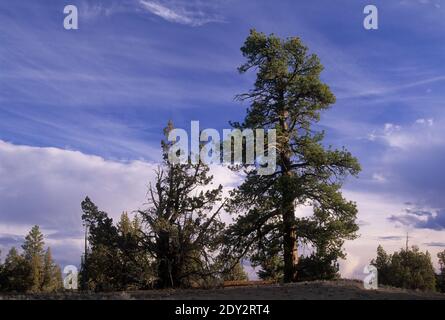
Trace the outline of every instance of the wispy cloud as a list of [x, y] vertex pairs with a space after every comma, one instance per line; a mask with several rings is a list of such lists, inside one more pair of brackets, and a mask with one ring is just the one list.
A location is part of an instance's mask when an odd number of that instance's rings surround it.
[[378, 240], [383, 241], [399, 241], [403, 239], [403, 237], [401, 236], [382, 236], [378, 237]]
[[445, 246], [445, 242], [427, 242], [429, 243], [424, 243], [424, 245], [426, 245], [430, 247], [435, 247], [444, 248]]
[[130, 11], [130, 7], [125, 2], [105, 1], [107, 2], [99, 1], [95, 1], [93, 2], [89, 1], [85, 1], [80, 3], [79, 9], [82, 20], [91, 20], [99, 17], [106, 16], [110, 16], [120, 12]]
[[434, 119], [432, 118], [424, 119], [426, 118], [419, 118], [412, 124], [408, 126], [403, 126], [391, 123], [386, 123], [383, 129], [375, 131], [368, 135], [368, 139], [371, 141], [375, 141], [379, 140], [384, 142], [387, 146], [403, 150], [409, 150], [415, 148], [440, 147], [445, 143], [441, 129], [434, 125]]
[[167, 4], [156, 1], [146, 0], [140, 0], [139, 2], [144, 9], [155, 15], [160, 17], [169, 22], [193, 26], [200, 26], [212, 22], [221, 22], [222, 20], [215, 14], [207, 11], [208, 7], [203, 6], [203, 4], [198, 2], [193, 2], [189, 3], [187, 8], [184, 4], [173, 2]]
[[415, 210], [407, 209], [406, 214], [398, 215], [394, 215], [388, 218], [389, 222], [397, 223], [402, 225], [416, 228], [421, 229], [428, 229], [440, 231], [445, 228], [445, 212], [442, 210], [429, 211], [425, 210]]

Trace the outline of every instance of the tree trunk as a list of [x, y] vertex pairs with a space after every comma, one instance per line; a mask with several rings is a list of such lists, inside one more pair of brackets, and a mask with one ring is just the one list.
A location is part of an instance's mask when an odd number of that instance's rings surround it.
[[[297, 278], [298, 250], [298, 244], [295, 223], [295, 212], [294, 199], [295, 201], [294, 191], [292, 186], [293, 174], [291, 167], [292, 163], [290, 154], [291, 154], [289, 143], [289, 128], [286, 120], [288, 116], [288, 112], [284, 109], [280, 119], [280, 124], [283, 133], [280, 157], [283, 175], [282, 178], [282, 194], [283, 200], [281, 209], [283, 217], [283, 238], [284, 242], [283, 246], [284, 264], [284, 283], [296, 282]], [[283, 97], [281, 101], [285, 101]]]
[[298, 251], [298, 244], [296, 232], [295, 227], [295, 219], [294, 215], [293, 206], [292, 207], [292, 211], [288, 211], [283, 213], [284, 233], [284, 282], [287, 283], [292, 282], [296, 282], [297, 278]]
[[167, 232], [161, 232], [157, 240], [158, 262], [158, 266], [157, 268], [159, 281], [158, 286], [161, 288], [169, 288], [174, 287], [174, 283], [171, 276], [171, 266], [170, 255], [169, 236]]

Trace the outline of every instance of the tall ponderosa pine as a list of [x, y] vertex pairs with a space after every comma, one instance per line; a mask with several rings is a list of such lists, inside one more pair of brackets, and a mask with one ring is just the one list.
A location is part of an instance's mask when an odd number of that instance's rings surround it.
[[[164, 153], [164, 165], [157, 170], [155, 182], [149, 187], [149, 205], [148, 209], [140, 213], [146, 225], [146, 248], [153, 256], [157, 263], [157, 273], [160, 287], [169, 287], [188, 286], [212, 279], [217, 270], [215, 256], [221, 242], [220, 236], [224, 225], [218, 217], [222, 206], [216, 206], [221, 199], [222, 185], [212, 189], [211, 185], [213, 177], [209, 175], [209, 168], [202, 162], [195, 164], [173, 164], [168, 161], [168, 151], [173, 142], [163, 141], [162, 146]], [[165, 131], [166, 137], [173, 128], [171, 121]]]
[[31, 285], [30, 290], [34, 292], [40, 291], [42, 284], [43, 280], [42, 275], [43, 277], [44, 255], [45, 255], [44, 246], [43, 235], [40, 231], [39, 226], [34, 226], [29, 233], [25, 238], [25, 242], [22, 246], [24, 258], [29, 263], [31, 270]]
[[[227, 233], [227, 240], [231, 245], [232, 253], [239, 255], [247, 254], [252, 260], [263, 261], [271, 257], [278, 251], [283, 258], [285, 282], [297, 281], [298, 249], [299, 243], [312, 243], [316, 249], [320, 249], [316, 241], [323, 242], [322, 250], [340, 252], [339, 248], [345, 239], [353, 239], [358, 228], [355, 222], [357, 210], [355, 204], [344, 199], [340, 191], [344, 178], [350, 174], [355, 175], [359, 173], [360, 167], [356, 159], [345, 149], [338, 150], [327, 148], [322, 144], [325, 132], [318, 132], [313, 125], [318, 122], [322, 111], [328, 109], [335, 99], [328, 86], [320, 81], [320, 74], [323, 68], [316, 55], [308, 54], [308, 50], [298, 38], [281, 39], [273, 35], [267, 36], [252, 30], [241, 50], [247, 62], [238, 69], [242, 74], [252, 69], [258, 71], [254, 87], [250, 92], [240, 95], [239, 98], [251, 102], [244, 123], [233, 123], [234, 128], [260, 128], [277, 130], [277, 168], [274, 174], [261, 176], [253, 169], [248, 170], [245, 182], [233, 192], [229, 210], [242, 214]], [[302, 205], [313, 205], [314, 215], [310, 218], [296, 218], [295, 209]], [[320, 239], [321, 232], [324, 238]]]

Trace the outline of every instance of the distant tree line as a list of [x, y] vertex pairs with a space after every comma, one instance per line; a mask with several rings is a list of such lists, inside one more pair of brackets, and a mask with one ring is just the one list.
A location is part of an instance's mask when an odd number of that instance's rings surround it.
[[53, 260], [50, 248], [45, 249], [45, 245], [42, 234], [38, 226], [34, 226], [26, 237], [20, 253], [15, 247], [10, 249], [3, 263], [0, 262], [0, 291], [7, 292], [28, 292], [32, 293], [47, 292], [55, 292], [62, 289], [62, 277], [60, 269]]
[[384, 285], [407, 289], [427, 291], [434, 291], [445, 292], [445, 251], [438, 253], [439, 263], [439, 273], [436, 274], [432, 263], [431, 256], [428, 251], [424, 253], [420, 251], [417, 246], [408, 247], [392, 254], [388, 254], [380, 245], [377, 249], [377, 257], [370, 262], [378, 269], [378, 281], [379, 285]]

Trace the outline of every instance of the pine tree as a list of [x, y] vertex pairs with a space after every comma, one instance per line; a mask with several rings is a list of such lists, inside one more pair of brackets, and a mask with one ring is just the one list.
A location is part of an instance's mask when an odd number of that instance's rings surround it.
[[145, 289], [150, 287], [153, 280], [153, 260], [146, 251], [142, 243], [143, 239], [140, 218], [136, 215], [132, 221], [126, 212], [122, 214], [119, 222], [115, 226], [112, 219], [108, 217], [107, 213], [99, 210], [97, 206], [87, 197], [82, 203], [82, 207], [83, 213], [82, 218], [89, 231], [87, 249], [82, 261], [80, 276], [81, 290], [109, 291], [114, 290]]
[[[206, 280], [211, 280], [213, 275], [217, 272], [215, 254], [221, 244], [221, 234], [224, 224], [220, 221], [219, 214], [223, 206], [216, 206], [221, 199], [222, 185], [212, 189], [211, 186], [213, 177], [209, 175], [209, 168], [202, 162], [195, 164], [173, 164], [168, 161], [168, 151], [173, 143], [163, 140], [164, 160], [163, 166], [156, 173], [155, 183], [150, 185], [149, 192], [149, 209], [139, 212], [146, 226], [145, 246], [155, 259], [157, 264], [157, 274], [160, 287], [169, 287], [188, 286]], [[173, 128], [171, 121], [165, 131], [166, 137]]]
[[376, 259], [371, 262], [377, 269], [378, 271], [378, 281], [382, 284], [387, 284], [391, 283], [391, 278], [390, 280], [391, 274], [390, 268], [391, 262], [391, 256], [387, 254], [383, 247], [380, 244], [377, 249], [377, 255]]
[[122, 288], [129, 289], [142, 289], [152, 287], [152, 283], [154, 278], [153, 261], [149, 254], [145, 251], [142, 243], [143, 237], [142, 227], [139, 216], [136, 214], [131, 221], [127, 213], [125, 211], [121, 216], [120, 220], [117, 225], [119, 237], [118, 243], [121, 268], [122, 268], [120, 283]]
[[62, 277], [60, 267], [55, 264], [52, 257], [51, 249], [47, 247], [44, 257], [43, 271], [42, 278], [41, 291], [46, 292], [54, 292], [60, 290], [62, 286]]
[[277, 254], [273, 254], [266, 257], [265, 255], [261, 256], [262, 257], [257, 257], [257, 266], [260, 266], [260, 270], [257, 273], [260, 279], [270, 281], [278, 282], [283, 279], [283, 275], [284, 265], [282, 257]]
[[22, 244], [23, 253], [20, 255], [16, 248], [11, 248], [7, 256], [3, 265], [0, 264], [0, 291], [30, 292], [35, 293], [43, 291], [48, 292], [52, 292], [61, 289], [62, 285], [62, 277], [60, 268], [55, 263], [52, 258], [51, 251], [49, 248], [45, 251], [44, 246], [43, 236], [38, 226], [34, 226], [26, 237], [23, 246]]
[[40, 231], [39, 226], [34, 226], [29, 233], [25, 238], [25, 242], [22, 246], [24, 258], [29, 263], [31, 270], [31, 276], [30, 291], [35, 292], [39, 292], [41, 288], [43, 279], [42, 278], [43, 273], [44, 257], [44, 246], [43, 235]]
[[[252, 128], [275, 129], [277, 133], [276, 149], [277, 153], [277, 170], [271, 175], [258, 175], [257, 169], [246, 168], [246, 181], [232, 193], [232, 199], [228, 209], [241, 215], [229, 229], [226, 240], [231, 249], [226, 255], [238, 257], [246, 255], [254, 260], [269, 259], [278, 251], [283, 258], [284, 282], [297, 281], [298, 249], [299, 242], [311, 243], [317, 249], [318, 233], [322, 232], [326, 237], [323, 241], [338, 254], [343, 240], [353, 239], [358, 228], [355, 222], [357, 210], [355, 204], [344, 199], [340, 190], [345, 176], [358, 174], [360, 167], [357, 161], [346, 149], [337, 150], [323, 146], [324, 132], [318, 132], [313, 125], [319, 121], [321, 112], [328, 109], [335, 99], [328, 86], [320, 81], [320, 74], [323, 68], [317, 56], [309, 53], [307, 49], [298, 38], [281, 39], [273, 35], [269, 36], [252, 30], [241, 50], [247, 62], [238, 69], [242, 74], [252, 69], [258, 70], [254, 88], [249, 92], [238, 97], [251, 103], [243, 123], [233, 123], [233, 127], [241, 129]], [[295, 215], [296, 206], [312, 205], [314, 209], [314, 217], [307, 219], [298, 219]]]
[[445, 293], [445, 250], [441, 252], [440, 251], [437, 255], [439, 260], [439, 273], [437, 277], [437, 285], [438, 291], [443, 292]]
[[86, 257], [84, 257], [81, 269], [81, 282], [85, 285], [82, 289], [87, 290], [106, 291], [119, 289], [119, 279], [121, 270], [119, 262], [118, 247], [118, 233], [117, 229], [113, 224], [113, 220], [109, 218], [107, 213], [100, 210], [87, 196], [81, 205], [83, 213], [82, 218], [89, 231], [88, 238], [89, 247]]
[[226, 272], [224, 273], [223, 278], [224, 281], [248, 281], [249, 279], [248, 275], [245, 271], [240, 261], [231, 268]]
[[131, 219], [129, 217], [127, 212], [123, 212], [117, 225], [118, 231], [122, 236], [134, 234], [136, 230], [133, 229], [133, 227]]
[[11, 248], [6, 257], [2, 270], [2, 290], [9, 292], [25, 292], [29, 290], [32, 283], [31, 272], [31, 267], [29, 263], [25, 260], [23, 256], [18, 253], [17, 248]]
[[410, 248], [403, 249], [390, 255], [385, 252], [381, 246], [379, 246], [376, 259], [370, 262], [378, 268], [379, 284], [408, 289], [417, 289], [427, 291], [434, 291], [436, 286], [436, 277], [431, 259], [431, 255], [427, 252], [424, 253], [420, 251], [418, 247], [414, 246]]
[[4, 266], [1, 259], [1, 249], [0, 252], [0, 292], [2, 292], [4, 287], [5, 282], [4, 277]]

